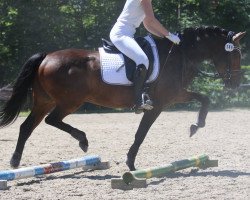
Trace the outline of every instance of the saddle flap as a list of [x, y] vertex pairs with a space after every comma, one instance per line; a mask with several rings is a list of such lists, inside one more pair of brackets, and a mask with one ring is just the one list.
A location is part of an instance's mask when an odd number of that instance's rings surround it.
[[[153, 70], [153, 67], [154, 57], [151, 45], [148, 40], [143, 37], [138, 37], [134, 39], [142, 49], [147, 56], [149, 60], [149, 66], [147, 76], [147, 80], [151, 74]], [[133, 77], [136, 67], [136, 63], [125, 55], [123, 53], [125, 63], [126, 73], [128, 79], [133, 82], [134, 77]], [[113, 54], [120, 53], [121, 53], [115, 46], [113, 43], [103, 38], [102, 37], [103, 48], [105, 52]]]
[[[133, 79], [133, 72], [136, 68], [135, 62], [119, 52], [120, 53], [113, 53], [113, 44], [104, 39], [102, 40], [106, 48], [108, 44], [108, 52], [104, 47], [99, 48], [101, 64], [101, 68], [103, 81], [109, 84], [120, 85], [132, 85]], [[149, 35], [144, 38], [138, 39], [141, 46], [149, 59], [150, 65], [147, 76], [149, 76], [147, 83], [151, 83], [151, 82], [155, 81], [159, 73], [159, 62], [158, 51], [156, 45], [154, 41]], [[112, 53], [109, 53], [110, 47], [112, 47], [111, 50]]]

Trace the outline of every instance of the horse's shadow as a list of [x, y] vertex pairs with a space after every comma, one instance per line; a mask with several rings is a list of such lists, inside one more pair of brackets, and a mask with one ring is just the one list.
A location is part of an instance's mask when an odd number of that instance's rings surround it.
[[223, 177], [236, 178], [242, 176], [250, 176], [250, 173], [248, 172], [243, 172], [235, 170], [224, 170], [215, 172], [213, 171], [204, 172], [197, 170], [191, 170], [191, 172], [190, 173], [186, 173], [178, 172], [168, 174], [164, 176], [161, 176], [159, 180], [153, 181], [152, 181], [147, 185], [157, 185], [167, 180], [168, 179], [173, 179], [183, 177], [205, 177], [210, 176], [219, 177]]
[[42, 175], [34, 177], [38, 179], [35, 180], [32, 180], [27, 182], [17, 183], [17, 187], [18, 186], [30, 185], [40, 183], [47, 180], [67, 179], [84, 179], [82, 178], [93, 180], [109, 180], [113, 178], [118, 178], [121, 176], [106, 175], [102, 176], [100, 175], [96, 175], [84, 176], [83, 174], [87, 172], [93, 171], [95, 170], [87, 170], [85, 171], [77, 172], [72, 174], [64, 175], [60, 176], [52, 174], [48, 175]]
[[[159, 177], [159, 180], [149, 182], [148, 185], [157, 185], [161, 183], [166, 181], [167, 179], [171, 179], [183, 177], [208, 177], [206, 176], [223, 177], [236, 178], [240, 176], [250, 176], [250, 172], [243, 172], [235, 170], [224, 170], [215, 172], [213, 171], [204, 172], [195, 170], [193, 170], [189, 173], [176, 172], [174, 173], [168, 174], [164, 176]], [[89, 175], [85, 176], [83, 174], [87, 171], [83, 171], [72, 174], [65, 175], [59, 176], [52, 175], [46, 176], [37, 176], [38, 180], [34, 180], [27, 182], [19, 183], [16, 185], [20, 186], [36, 184], [47, 180], [66, 179], [84, 179], [82, 178], [93, 180], [110, 180], [113, 178], [120, 178], [120, 176], [108, 175], [103, 175], [105, 176], [99, 175]]]
[[215, 171], [217, 172], [211, 171], [205, 171], [191, 170], [191, 172], [186, 174], [179, 172], [173, 173], [166, 177], [172, 178], [176, 178], [182, 176], [182, 177], [186, 177], [195, 176], [193, 177], [200, 176], [209, 176], [220, 177], [224, 177], [235, 178], [241, 176], [250, 176], [250, 173], [248, 172], [243, 172], [235, 170], [229, 170]]

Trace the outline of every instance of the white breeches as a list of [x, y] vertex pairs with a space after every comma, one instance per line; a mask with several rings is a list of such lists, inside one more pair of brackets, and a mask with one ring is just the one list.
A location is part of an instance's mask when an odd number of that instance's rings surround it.
[[115, 25], [111, 31], [110, 35], [110, 39], [115, 46], [120, 51], [135, 62], [137, 66], [141, 64], [145, 65], [145, 66], [148, 70], [149, 65], [149, 61], [147, 56], [135, 40], [133, 36], [134, 36], [135, 30], [132, 28], [124, 26], [122, 27]]

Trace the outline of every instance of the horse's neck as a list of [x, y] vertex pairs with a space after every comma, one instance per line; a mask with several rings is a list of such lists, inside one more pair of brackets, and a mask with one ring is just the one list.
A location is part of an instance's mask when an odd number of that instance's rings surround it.
[[200, 71], [200, 67], [202, 66], [202, 62], [206, 61], [212, 61], [213, 59], [214, 52], [215, 52], [217, 48], [216, 47], [220, 41], [215, 41], [214, 38], [204, 38], [206, 39], [201, 39], [198, 44], [195, 44], [195, 46], [189, 46], [188, 48], [184, 48], [182, 51], [183, 53], [182, 57], [183, 63], [183, 68], [185, 79], [186, 84], [190, 84], [190, 77], [192, 77], [192, 79], [196, 76], [197, 76]]
[[213, 50], [210, 40], [199, 41], [199, 47], [192, 45], [186, 47], [180, 46], [175, 46], [175, 44], [171, 50], [172, 44], [165, 40], [156, 40], [156, 44], [158, 49], [161, 66], [161, 76], [163, 77], [163, 81], [168, 82], [168, 79], [172, 79], [172, 77], [176, 77], [173, 81], [178, 81], [182, 87], [185, 87], [191, 83], [193, 79], [197, 74], [197, 70], [201, 65], [204, 60], [211, 59], [211, 53]]

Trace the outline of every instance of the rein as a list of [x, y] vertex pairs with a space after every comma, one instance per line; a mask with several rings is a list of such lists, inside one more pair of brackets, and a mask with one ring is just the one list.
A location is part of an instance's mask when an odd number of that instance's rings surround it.
[[[167, 63], [173, 48], [175, 44], [173, 42], [170, 48], [164, 63], [163, 67], [160, 67], [160, 70], [159, 75], [157, 79], [158, 80], [157, 83], [160, 79], [161, 81], [161, 78], [163, 74], [164, 73], [162, 73], [164, 69], [167, 65]], [[156, 88], [157, 84], [155, 84], [154, 89]]]
[[166, 66], [171, 53], [173, 48], [175, 44], [173, 42], [170, 48], [167, 56], [164, 63], [163, 67], [160, 68], [159, 78], [160, 80], [160, 76], [162, 75], [162, 72]]
[[165, 62], [162, 68], [163, 70], [167, 64], [168, 59], [171, 53], [174, 46], [174, 44], [173, 42], [168, 53], [167, 58], [166, 56]]

